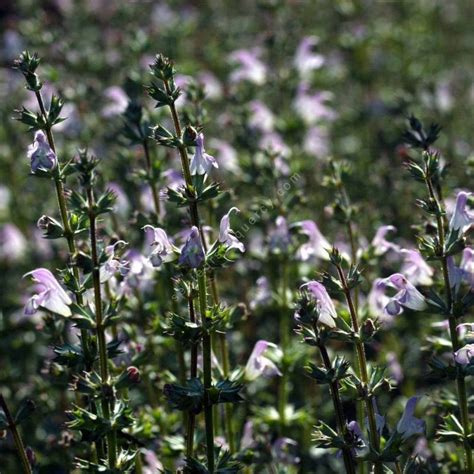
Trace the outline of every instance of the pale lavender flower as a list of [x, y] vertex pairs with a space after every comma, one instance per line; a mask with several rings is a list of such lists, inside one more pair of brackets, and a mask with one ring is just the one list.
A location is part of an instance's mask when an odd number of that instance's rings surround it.
[[363, 434], [359, 424], [357, 421], [350, 421], [347, 425], [349, 431], [358, 439], [363, 439]]
[[468, 365], [472, 362], [474, 362], [474, 344], [471, 343], [464, 346], [458, 350], [454, 353], [454, 358], [457, 363], [461, 365]]
[[384, 309], [385, 313], [389, 315], [394, 316], [402, 313], [403, 307], [418, 311], [422, 311], [427, 307], [426, 302], [422, 294], [407, 280], [405, 276], [399, 273], [396, 273], [387, 278], [378, 281], [377, 286], [378, 289], [384, 289], [388, 287], [396, 289], [398, 291], [394, 296], [390, 297]]
[[143, 228], [152, 239], [151, 245], [153, 249], [149, 257], [150, 261], [154, 267], [159, 267], [174, 252], [173, 246], [167, 235], [165, 231], [161, 228], [154, 227], [150, 225], [147, 225]]
[[317, 158], [324, 157], [329, 154], [329, 134], [327, 128], [323, 126], [317, 125], [319, 126], [312, 126], [308, 128], [304, 138], [303, 147], [304, 151], [308, 154], [317, 157]]
[[181, 254], [179, 258], [179, 264], [193, 268], [197, 268], [203, 263], [205, 259], [205, 255], [204, 250], [202, 246], [201, 240], [198, 228], [196, 226], [192, 226], [191, 231], [187, 240], [181, 251]]
[[243, 432], [240, 444], [240, 449], [243, 450], [249, 448], [253, 445], [254, 441], [253, 430], [253, 422], [250, 420], [245, 423], [243, 430]]
[[466, 247], [463, 251], [461, 263], [460, 267], [463, 273], [463, 277], [470, 287], [474, 289], [474, 251], [471, 247]]
[[[263, 150], [267, 150], [272, 153], [280, 155], [286, 158], [291, 154], [290, 148], [286, 145], [281, 136], [281, 135], [276, 132], [269, 132], [263, 134], [259, 142], [259, 147]], [[287, 166], [284, 166], [284, 168], [279, 170], [286, 174], [287, 174], [289, 170]]]
[[203, 133], [199, 133], [195, 141], [196, 145], [196, 149], [194, 154], [191, 160], [190, 166], [190, 170], [192, 175], [202, 175], [208, 173], [213, 167], [218, 168], [218, 165], [216, 161], [213, 156], [209, 155], [205, 152], [204, 143], [204, 137]]
[[268, 280], [265, 276], [260, 276], [256, 282], [256, 290], [254, 295], [250, 303], [250, 308], [255, 309], [260, 306], [264, 306], [268, 304], [272, 299], [272, 294], [270, 284]]
[[258, 85], [264, 84], [266, 77], [266, 67], [260, 59], [261, 51], [260, 47], [247, 50], [243, 49], [235, 51], [229, 56], [230, 61], [237, 66], [230, 76], [230, 81], [233, 83], [239, 83], [243, 81], [248, 81]]
[[385, 308], [390, 301], [390, 299], [385, 293], [385, 285], [381, 283], [384, 279], [378, 278], [374, 280], [368, 296], [368, 303], [370, 314], [373, 316], [380, 317], [382, 321], [388, 323], [392, 321], [392, 317], [391, 319], [385, 318]]
[[464, 270], [456, 266], [454, 260], [453, 256], [449, 256], [447, 259], [447, 264], [448, 272], [450, 287], [454, 289], [456, 294], [462, 282], [465, 277], [465, 273]]
[[250, 102], [249, 106], [251, 113], [248, 124], [253, 128], [262, 132], [267, 133], [274, 131], [274, 125], [275, 119], [273, 114], [271, 110], [262, 102], [258, 100], [253, 100], [255, 101]]
[[116, 248], [120, 246], [124, 246], [129, 245], [124, 240], [119, 240], [113, 244], [106, 247], [105, 249], [105, 253], [108, 257], [105, 263], [101, 266], [100, 271], [100, 279], [101, 283], [108, 281], [118, 273], [124, 276], [128, 273], [129, 269], [129, 263], [125, 260], [117, 258], [115, 254]]
[[299, 258], [303, 261], [306, 261], [313, 257], [325, 260], [329, 260], [329, 251], [331, 250], [331, 246], [327, 239], [323, 236], [315, 222], [308, 220], [296, 222], [293, 226], [297, 226], [301, 227], [301, 232], [308, 236], [308, 241], [299, 247], [298, 254]]
[[43, 131], [39, 130], [35, 133], [33, 144], [29, 146], [27, 154], [28, 158], [31, 159], [31, 170], [33, 174], [39, 171], [43, 172], [47, 172], [55, 169], [57, 165], [57, 158], [47, 141], [46, 136]]
[[[337, 317], [337, 313], [334, 305], [327, 291], [323, 285], [316, 281], [311, 281], [299, 287], [302, 290], [307, 290], [317, 303], [319, 307], [319, 317], [318, 322], [322, 323], [330, 327], [335, 327], [335, 320]], [[299, 316], [296, 312], [295, 319], [298, 320]]]
[[309, 36], [302, 39], [297, 49], [294, 60], [295, 66], [301, 76], [306, 77], [314, 70], [321, 68], [325, 61], [325, 59], [323, 55], [314, 52], [314, 48], [319, 44], [319, 38], [315, 36]]
[[26, 252], [27, 248], [27, 242], [21, 231], [13, 224], [7, 223], [0, 227], [0, 261], [10, 263], [16, 262], [22, 259]]
[[457, 329], [460, 338], [464, 338], [467, 334], [470, 340], [474, 337], [474, 323], [462, 323], [456, 326], [456, 331]]
[[415, 446], [413, 450], [412, 456], [416, 456], [418, 458], [425, 460], [431, 457], [432, 453], [429, 447], [428, 441], [426, 437], [424, 436], [420, 436], [416, 441]]
[[306, 124], [313, 125], [323, 121], [333, 121], [337, 116], [333, 109], [327, 103], [333, 98], [332, 93], [327, 91], [310, 92], [308, 83], [301, 83], [298, 88], [297, 95], [294, 101], [294, 108]]
[[414, 415], [417, 403], [419, 398], [415, 396], [410, 398], [407, 402], [405, 407], [404, 412], [397, 425], [397, 432], [401, 434], [402, 438], [405, 440], [415, 435], [420, 435], [424, 434], [426, 426], [424, 421], [415, 417]]
[[269, 377], [282, 375], [275, 363], [265, 355], [270, 351], [274, 353], [276, 358], [281, 358], [282, 354], [281, 351], [276, 344], [263, 340], [259, 340], [255, 345], [253, 350], [246, 364], [245, 371], [246, 378], [250, 381], [256, 380], [259, 376]]
[[152, 288], [153, 286], [154, 273], [155, 271], [148, 258], [142, 255], [142, 253], [135, 249], [131, 249], [126, 253], [125, 258], [129, 263], [129, 270], [124, 280], [120, 283], [119, 290], [119, 296], [132, 296], [136, 290], [144, 292]]
[[227, 251], [234, 248], [239, 250], [242, 254], [245, 250], [244, 244], [238, 240], [234, 233], [230, 227], [230, 216], [233, 211], [240, 212], [238, 208], [232, 207], [227, 214], [223, 216], [220, 223], [219, 238], [219, 242], [227, 246]]
[[454, 230], [460, 230], [464, 232], [469, 228], [474, 221], [474, 211], [468, 208], [467, 205], [468, 198], [473, 194], [471, 193], [460, 191], [457, 196], [456, 201], [454, 212], [449, 223], [449, 227]]
[[294, 466], [300, 463], [300, 459], [295, 453], [298, 446], [297, 442], [295, 440], [285, 437], [280, 437], [274, 442], [272, 447], [276, 461], [282, 464]]
[[215, 75], [208, 71], [204, 71], [198, 74], [199, 83], [203, 85], [206, 96], [206, 99], [218, 99], [222, 97], [223, 92], [223, 88], [221, 83]]
[[13, 29], [5, 29], [2, 38], [0, 49], [0, 57], [5, 63], [9, 63], [15, 59], [23, 51], [24, 47], [24, 39], [21, 34], [17, 31]]
[[432, 284], [432, 277], [434, 272], [433, 268], [428, 265], [418, 251], [410, 249], [402, 249], [399, 253], [403, 256], [404, 262], [402, 266], [401, 271], [410, 281], [414, 285], [418, 285], [427, 286]]
[[282, 216], [278, 216], [275, 222], [275, 226], [269, 233], [269, 247], [271, 252], [278, 253], [283, 253], [287, 252], [292, 240], [291, 237], [286, 218]]
[[400, 250], [399, 246], [393, 243], [386, 240], [387, 233], [392, 232], [397, 230], [393, 225], [383, 225], [377, 230], [375, 235], [372, 240], [371, 244], [374, 249], [375, 255], [380, 256], [384, 254], [390, 250], [398, 251]]
[[127, 95], [123, 89], [117, 86], [111, 86], [104, 91], [104, 95], [108, 102], [102, 109], [102, 115], [105, 117], [111, 117], [122, 114], [126, 109], [128, 105], [129, 100]]
[[151, 450], [146, 449], [143, 453], [145, 465], [142, 469], [142, 474], [156, 474], [163, 471], [163, 464], [159, 461], [155, 453]]
[[44, 268], [38, 268], [24, 275], [24, 277], [31, 276], [36, 285], [35, 291], [37, 292], [28, 301], [23, 312], [27, 315], [34, 315], [40, 306], [52, 312], [67, 317], [72, 315], [71, 310], [68, 306], [72, 304], [72, 300], [58, 282], [50, 271]]

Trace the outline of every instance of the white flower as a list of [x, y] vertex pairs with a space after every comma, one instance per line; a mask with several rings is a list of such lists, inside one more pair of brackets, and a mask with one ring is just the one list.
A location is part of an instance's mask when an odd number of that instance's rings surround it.
[[68, 306], [72, 304], [72, 300], [58, 282], [50, 271], [44, 268], [38, 268], [24, 275], [24, 277], [31, 275], [33, 281], [37, 284], [36, 289], [37, 293], [30, 298], [27, 303], [24, 311], [26, 315], [32, 315], [41, 307], [46, 309], [52, 312], [67, 317], [72, 315], [71, 310]]

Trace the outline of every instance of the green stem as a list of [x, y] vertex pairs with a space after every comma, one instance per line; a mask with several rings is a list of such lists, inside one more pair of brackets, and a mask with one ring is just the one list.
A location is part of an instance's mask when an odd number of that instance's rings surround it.
[[[206, 444], [208, 465], [208, 469], [211, 474], [214, 474], [214, 431], [212, 405], [206, 399], [205, 408], [205, 414]], [[208, 397], [208, 392], [212, 385], [211, 348], [211, 338], [205, 326], [203, 340], [203, 361], [204, 383], [206, 391], [206, 397]], [[202, 321], [202, 325], [207, 326], [206, 322], [207, 300], [206, 274], [204, 269], [199, 269], [198, 274], [199, 302]], [[178, 147], [183, 175], [188, 192], [192, 195], [194, 195], [190, 166], [186, 148], [183, 144]], [[196, 226], [199, 230], [202, 245], [205, 251], [207, 247], [199, 217], [197, 202], [193, 200], [189, 205], [189, 209], [192, 225]], [[182, 134], [179, 118], [174, 102], [169, 105], [176, 134], [180, 139]], [[163, 83], [167, 94], [170, 95], [170, 89], [168, 81], [164, 80]]]
[[[105, 333], [105, 328], [103, 322], [103, 312], [100, 277], [100, 268], [97, 251], [97, 240], [96, 217], [94, 209], [95, 201], [92, 186], [87, 186], [87, 194], [89, 209], [90, 233], [91, 255], [93, 267], [92, 275], [93, 279], [95, 308], [96, 316], [96, 329], [99, 352], [99, 366], [102, 383], [105, 387], [109, 380], [107, 347]], [[113, 428], [107, 435], [107, 451], [109, 467], [112, 471], [116, 467], [117, 445], [116, 433]], [[102, 408], [104, 417], [110, 422], [111, 418], [111, 406], [113, 406], [113, 392], [112, 393], [112, 400], [102, 398]], [[113, 387], [109, 389], [113, 391]]]
[[[339, 391], [339, 384], [336, 380], [330, 383], [330, 391], [336, 415], [336, 420], [339, 436], [344, 439], [347, 430], [346, 425], [346, 421]], [[343, 446], [342, 451], [344, 464], [347, 474], [355, 474], [355, 463], [352, 457], [351, 451], [348, 446]], [[327, 371], [332, 370], [332, 366], [326, 347], [319, 337], [317, 335], [317, 342], [323, 363]], [[315, 334], [318, 335], [318, 330], [316, 324], [314, 326]]]
[[198, 270], [198, 278], [199, 300], [201, 318], [204, 326], [203, 345], [203, 362], [204, 384], [206, 395], [204, 410], [205, 419], [206, 441], [208, 468], [210, 474], [214, 474], [214, 437], [213, 416], [212, 405], [209, 399], [209, 391], [212, 386], [211, 346], [211, 337], [208, 331], [208, 323], [206, 314], [207, 306], [206, 276], [204, 270]]
[[[446, 305], [448, 309], [449, 330], [453, 353], [457, 351], [461, 346], [459, 340], [456, 327], [456, 318], [453, 312], [453, 298], [449, 275], [447, 257], [444, 250], [445, 238], [445, 229], [443, 217], [443, 210], [440, 202], [435, 192], [431, 178], [427, 177], [426, 182], [430, 199], [435, 203], [436, 209], [437, 231], [440, 250], [443, 276], [446, 295]], [[461, 421], [466, 441], [464, 442], [466, 473], [474, 473], [474, 467], [472, 453], [472, 449], [467, 440], [467, 438], [471, 433], [465, 378], [462, 372], [458, 370], [456, 373], [456, 381]], [[426, 176], [428, 175], [427, 170], [425, 170]]]
[[142, 140], [142, 144], [144, 152], [146, 164], [146, 168], [149, 185], [152, 193], [152, 197], [154, 205], [156, 216], [159, 220], [160, 212], [160, 207], [159, 194], [157, 189], [156, 184], [153, 178], [153, 170], [151, 156], [148, 143], [148, 139], [143, 133], [142, 127], [138, 123], [138, 128], [140, 136]]
[[24, 445], [21, 437], [19, 433], [15, 422], [9, 410], [5, 400], [2, 394], [0, 394], [0, 407], [3, 411], [5, 415], [8, 425], [14, 439], [14, 442], [23, 467], [23, 471], [27, 474], [32, 474], [32, 469], [27, 457]]
[[[58, 158], [56, 168], [54, 172], [54, 179], [58, 205], [64, 231], [64, 236], [67, 242], [70, 258], [73, 258], [77, 251], [73, 233], [68, 218], [68, 210], [65, 196], [60, 163]], [[84, 353], [87, 359], [90, 352], [89, 348], [90, 344], [88, 331], [81, 329], [81, 342]], [[47, 123], [47, 114], [42, 96], [40, 91], [35, 91], [35, 95], [44, 121]], [[51, 127], [48, 125], [45, 129], [49, 145], [53, 152], [57, 155], [54, 138]], [[83, 299], [80, 292], [76, 292], [75, 296], [78, 306], [83, 306]], [[79, 284], [80, 279], [79, 270], [76, 266], [73, 266], [73, 273], [76, 280]], [[88, 366], [85, 371], [90, 371], [92, 367]]]
[[[359, 377], [363, 385], [363, 392], [367, 391], [369, 379], [368, 374], [367, 363], [364, 344], [357, 338], [360, 334], [357, 312], [347, 282], [344, 272], [340, 264], [337, 264], [336, 267], [350, 313], [352, 328], [357, 337], [355, 344], [356, 346], [359, 370]], [[372, 448], [378, 453], [380, 449], [379, 438], [377, 430], [375, 411], [372, 396], [365, 392], [364, 398], [369, 424], [369, 435]], [[374, 474], [380, 474], [383, 472], [383, 465], [380, 461], [374, 462]]]
[[[186, 449], [186, 457], [190, 458], [193, 457], [194, 447], [195, 418], [195, 414], [190, 412], [189, 412], [187, 422]], [[197, 344], [193, 344], [191, 348], [190, 376], [190, 378], [197, 378], [197, 368], [198, 348]], [[194, 302], [191, 293], [188, 297], [188, 306], [191, 323], [196, 323], [196, 319], [194, 307]]]
[[278, 394], [278, 408], [280, 423], [280, 433], [283, 434], [285, 429], [286, 421], [286, 408], [288, 400], [288, 392], [287, 388], [288, 382], [288, 368], [285, 360], [287, 356], [287, 352], [289, 343], [289, 317], [287, 313], [288, 305], [287, 297], [288, 285], [288, 271], [287, 262], [283, 260], [281, 271], [281, 286], [282, 298], [280, 320], [280, 343], [283, 354], [282, 375], [279, 385]]

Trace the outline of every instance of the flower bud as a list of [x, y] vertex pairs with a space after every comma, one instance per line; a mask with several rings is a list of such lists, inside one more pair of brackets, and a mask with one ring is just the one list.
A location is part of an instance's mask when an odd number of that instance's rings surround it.
[[115, 384], [115, 388], [118, 390], [128, 388], [139, 383], [141, 379], [140, 377], [140, 373], [138, 368], [134, 366], [129, 366], [118, 378]]
[[46, 215], [44, 215], [38, 219], [37, 224], [38, 229], [43, 232], [43, 237], [49, 239], [56, 239], [62, 237], [64, 234], [64, 230], [62, 226], [58, 221], [51, 217]]
[[363, 336], [364, 340], [368, 340], [373, 337], [376, 331], [376, 327], [372, 319], [368, 318], [363, 324], [361, 330], [361, 335]]
[[185, 146], [195, 146], [196, 142], [196, 137], [197, 139], [198, 134], [197, 130], [193, 127], [189, 125], [184, 129], [184, 130], [182, 139]]
[[340, 265], [342, 262], [342, 257], [340, 251], [335, 247], [333, 247], [330, 252], [330, 261], [335, 265]]
[[38, 130], [35, 134], [33, 144], [29, 146], [27, 155], [31, 162], [31, 170], [33, 174], [44, 174], [53, 171], [57, 166], [58, 161], [55, 153], [51, 148], [47, 140], [46, 136], [42, 130]]

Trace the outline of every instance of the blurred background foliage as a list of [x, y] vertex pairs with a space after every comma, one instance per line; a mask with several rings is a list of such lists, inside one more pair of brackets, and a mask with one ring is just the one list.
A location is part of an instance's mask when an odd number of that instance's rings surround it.
[[[273, 166], [258, 151], [258, 140], [249, 124], [249, 103], [259, 99], [274, 113], [275, 129], [290, 151], [286, 158], [288, 168], [299, 177], [289, 193], [295, 202], [288, 220], [314, 219], [332, 241], [342, 238], [339, 224], [326, 207], [333, 198], [323, 184], [327, 156], [348, 161], [352, 170], [346, 186], [352, 201], [358, 205], [357, 226], [360, 234], [370, 240], [380, 224], [395, 224], [399, 237], [414, 240], [413, 226], [421, 213], [413, 204], [419, 192], [401, 166], [408, 152], [400, 140], [408, 114], [414, 113], [426, 122], [436, 121], [444, 128], [437, 146], [450, 167], [448, 181], [453, 187], [470, 187], [473, 167], [474, 43], [472, 24], [474, 2], [433, 0], [397, 1], [357, 0], [268, 0], [212, 1], [4, 0], [0, 2], [0, 227], [13, 223], [21, 232], [15, 244], [0, 237], [0, 385], [13, 404], [30, 395], [40, 407], [25, 434], [26, 442], [44, 455], [45, 472], [66, 472], [69, 437], [59, 429], [64, 421], [60, 414], [69, 406], [63, 391], [68, 378], [54, 377], [45, 362], [50, 356], [48, 323], [26, 319], [21, 313], [25, 285], [20, 276], [36, 266], [61, 267], [65, 257], [63, 244], [42, 244], [34, 224], [42, 213], [55, 213], [54, 194], [44, 180], [29, 177], [26, 150], [33, 134], [12, 119], [14, 109], [31, 102], [20, 74], [11, 68], [13, 59], [24, 49], [38, 52], [43, 59], [41, 74], [49, 91], [54, 90], [66, 99], [68, 119], [56, 134], [61, 160], [69, 160], [80, 146], [92, 149], [102, 160], [103, 183], [119, 181], [136, 212], [144, 210], [137, 173], [143, 158], [135, 148], [126, 146], [120, 134], [122, 117], [107, 109], [117, 87], [146, 104], [153, 119], [162, 112], [153, 111], [142, 86], [149, 82], [148, 65], [158, 51], [174, 58], [179, 74], [201, 80], [209, 89], [201, 122], [208, 137], [226, 141], [237, 153], [238, 170], [221, 170], [221, 176], [234, 204], [242, 208], [242, 223], [267, 199], [273, 199], [279, 182]], [[304, 142], [309, 126], [293, 106], [301, 81], [294, 67], [295, 52], [304, 36], [318, 36], [317, 52], [325, 62], [305, 79], [313, 91], [325, 91], [333, 118], [320, 125], [319, 150], [309, 152]], [[252, 303], [256, 278], [265, 270], [270, 280], [277, 272], [275, 263], [256, 252], [231, 275], [225, 275], [224, 298]], [[385, 334], [385, 343], [399, 354], [412, 384], [421, 373], [419, 347], [413, 347], [413, 339], [424, 331], [420, 320], [400, 321], [396, 332]], [[234, 68], [228, 56], [235, 50], [257, 48], [268, 71], [262, 84], [243, 83], [237, 87], [228, 79]], [[271, 306], [259, 312], [237, 337], [233, 358], [243, 363], [252, 346], [245, 338], [255, 339], [254, 329], [267, 340], [276, 339]], [[280, 211], [277, 206], [254, 225], [249, 239], [267, 235]], [[167, 169], [172, 158], [165, 151], [154, 149], [155, 159]], [[295, 387], [293, 403], [301, 405], [301, 388]], [[264, 406], [271, 393], [261, 393], [260, 403]], [[134, 237], [115, 229], [117, 234], [133, 241]], [[170, 440], [160, 451], [173, 450]], [[327, 398], [319, 410], [330, 409]], [[301, 441], [310, 437], [289, 433]], [[166, 415], [154, 413], [155, 421]], [[415, 387], [403, 386], [407, 394]], [[112, 101], [120, 109], [120, 99]], [[225, 205], [216, 213], [222, 216]], [[211, 153], [217, 149], [208, 143]], [[310, 429], [312, 420], [304, 423]]]

